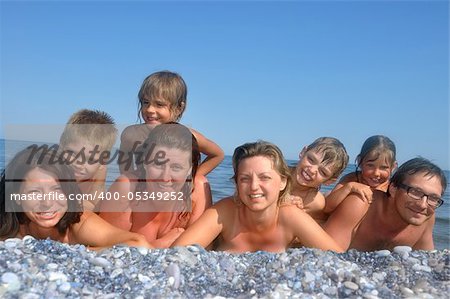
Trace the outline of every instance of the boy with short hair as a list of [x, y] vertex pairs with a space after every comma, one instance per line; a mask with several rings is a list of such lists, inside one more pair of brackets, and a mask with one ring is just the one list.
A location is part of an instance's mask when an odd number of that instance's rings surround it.
[[106, 113], [98, 110], [94, 110], [82, 109], [73, 114], [70, 118], [60, 138], [60, 149], [66, 157], [68, 162], [74, 171], [75, 178], [83, 194], [92, 194], [92, 200], [84, 200], [83, 205], [85, 210], [96, 211], [96, 209], [100, 194], [105, 191], [106, 172], [107, 170], [105, 157], [111, 155], [111, 149], [115, 142], [117, 135], [117, 130], [113, 118]]
[[293, 183], [290, 191], [290, 195], [289, 203], [295, 203], [298, 207], [302, 207], [310, 215], [320, 224], [326, 221], [327, 216], [324, 212], [325, 204], [325, 196], [319, 191], [322, 184], [328, 185], [335, 182], [346, 167], [349, 159], [348, 155], [344, 146], [338, 139], [331, 137], [322, 137], [317, 139], [309, 145], [304, 147], [299, 156], [300, 159], [295, 168], [291, 168], [291, 176]]

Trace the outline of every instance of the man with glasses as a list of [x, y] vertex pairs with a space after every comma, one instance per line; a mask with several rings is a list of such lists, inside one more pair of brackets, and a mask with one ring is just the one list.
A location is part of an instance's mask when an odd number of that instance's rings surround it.
[[416, 250], [430, 250], [434, 249], [432, 234], [435, 221], [435, 209], [442, 205], [443, 201], [441, 197], [444, 193], [447, 183], [444, 173], [439, 167], [427, 160], [419, 157], [405, 162], [395, 173], [392, 178], [387, 192], [373, 191], [373, 199], [370, 205], [357, 194], [350, 194], [330, 216], [324, 226], [325, 230], [344, 248], [353, 248], [363, 251], [372, 251], [384, 249], [392, 250], [395, 246], [404, 245], [409, 246]]

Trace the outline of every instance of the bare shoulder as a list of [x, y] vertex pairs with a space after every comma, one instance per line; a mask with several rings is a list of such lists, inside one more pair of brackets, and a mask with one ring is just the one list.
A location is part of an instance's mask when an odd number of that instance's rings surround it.
[[347, 174], [340, 179], [339, 184], [345, 184], [351, 182], [356, 182], [358, 181], [357, 174], [354, 172], [352, 172]]
[[233, 215], [238, 207], [233, 198], [233, 197], [229, 196], [231, 197], [227, 197], [220, 200], [207, 210], [212, 210], [216, 213], [218, 218], [220, 222], [224, 223], [228, 223], [232, 221], [233, 221], [234, 217]]
[[306, 211], [302, 209], [297, 208], [295, 205], [283, 205], [279, 207], [279, 221], [282, 223], [290, 223], [290, 222], [299, 220], [304, 217], [306, 217], [310, 218], [310, 217]]
[[212, 206], [219, 210], [224, 210], [224, 212], [231, 210], [236, 208], [236, 204], [233, 197], [232, 196], [228, 197], [227, 197], [220, 200]]
[[305, 207], [308, 212], [308, 210], [315, 211], [322, 211], [325, 207], [325, 198], [323, 194], [319, 191], [320, 192], [317, 192], [312, 201]]
[[81, 214], [80, 219], [80, 221], [76, 223], [75, 223], [71, 226], [72, 234], [76, 235], [79, 230], [88, 222], [92, 220], [89, 220], [93, 217], [94, 220], [97, 217], [101, 218], [100, 217], [94, 213], [90, 211], [85, 211]]
[[198, 131], [192, 128], [188, 128], [197, 140], [199, 144], [199, 145], [203, 144], [207, 142], [211, 142], [211, 140], [210, 140], [201, 133]]

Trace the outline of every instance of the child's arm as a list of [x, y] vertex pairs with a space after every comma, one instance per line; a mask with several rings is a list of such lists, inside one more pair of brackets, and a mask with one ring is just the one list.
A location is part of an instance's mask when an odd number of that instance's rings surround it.
[[303, 210], [307, 213], [313, 217], [316, 213], [322, 213], [325, 207], [325, 199], [324, 195], [320, 192], [317, 192], [312, 201], [308, 203], [303, 203]]
[[73, 226], [73, 236], [76, 243], [84, 244], [92, 247], [98, 249], [105, 247], [110, 247], [117, 244], [126, 244], [130, 246], [153, 248], [145, 239], [145, 237], [139, 234], [126, 231], [118, 228], [108, 223], [97, 215], [91, 212], [84, 212], [82, 216], [81, 221]]
[[338, 252], [343, 252], [342, 248], [331, 236], [327, 234], [315, 220], [305, 212], [299, 209], [291, 207], [285, 207], [280, 210], [280, 215], [286, 224], [303, 246], [321, 249], [322, 250], [332, 250]]
[[372, 198], [372, 192], [371, 188], [367, 185], [359, 183], [355, 181], [356, 178], [354, 173], [351, 173], [342, 178], [341, 180], [330, 193], [326, 196], [324, 212], [328, 214], [334, 211], [339, 204], [351, 193], [355, 193], [359, 195], [361, 199], [371, 204]]
[[[134, 153], [132, 153], [133, 145], [135, 141], [136, 137], [132, 137], [136, 135], [134, 133], [133, 135], [134, 127], [134, 126], [130, 126], [126, 128], [125, 128], [120, 137], [120, 152], [123, 153], [123, 159], [119, 161], [119, 169], [121, 174], [123, 174], [127, 172], [132, 172], [135, 170], [134, 163]], [[125, 161], [129, 162], [130, 163], [125, 163]]]
[[328, 234], [338, 243], [340, 247], [347, 251], [352, 241], [353, 235], [359, 224], [368, 210], [369, 204], [361, 200], [359, 196], [351, 194], [343, 201], [329, 217], [323, 227]]
[[200, 152], [207, 156], [203, 162], [200, 165], [197, 171], [197, 175], [205, 176], [209, 173], [223, 161], [224, 157], [224, 153], [222, 149], [218, 145], [212, 141], [208, 139], [200, 133], [192, 129], [191, 128], [192, 133], [196, 138], [198, 143]]
[[108, 192], [111, 193], [111, 197], [115, 199], [114, 195], [116, 191], [119, 195], [119, 201], [114, 200], [104, 201], [101, 204], [99, 216], [109, 223], [121, 229], [128, 231], [130, 230], [132, 225], [131, 216], [132, 211], [128, 197], [128, 192], [133, 192], [135, 188], [134, 189], [134, 184], [131, 180], [135, 177], [129, 177], [122, 174], [111, 186]]
[[227, 199], [225, 199], [212, 206], [203, 213], [200, 218], [191, 225], [185, 231], [171, 246], [184, 246], [198, 244], [205, 248], [213, 242], [218, 235], [222, 232], [224, 225], [223, 221], [227, 218], [224, 214], [228, 214], [233, 207], [230, 204]]
[[197, 177], [194, 181], [194, 189], [191, 194], [192, 206], [192, 211], [191, 216], [189, 221], [189, 225], [196, 221], [204, 212], [204, 211], [212, 206], [212, 199], [211, 190], [210, 186], [208, 182], [205, 177], [200, 177], [198, 180]]
[[174, 228], [170, 230], [170, 231], [160, 238], [150, 242], [153, 247], [157, 248], [169, 248], [173, 243], [185, 230], [186, 229], [180, 228]]

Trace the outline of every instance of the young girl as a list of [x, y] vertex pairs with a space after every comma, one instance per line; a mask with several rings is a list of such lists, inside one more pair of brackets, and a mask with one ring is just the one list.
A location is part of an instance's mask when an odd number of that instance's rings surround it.
[[97, 215], [91, 212], [82, 212], [82, 205], [76, 198], [82, 194], [78, 187], [72, 170], [58, 159], [57, 153], [53, 150], [43, 151], [36, 150], [37, 146], [31, 146], [16, 154], [1, 175], [0, 213], [0, 240], [12, 237], [22, 237], [26, 235], [30, 235], [38, 239], [50, 238], [53, 240], [71, 244], [79, 243], [96, 248], [107, 247], [121, 243], [125, 243], [132, 246], [140, 246], [151, 247], [141, 235], [121, 230], [105, 222]]
[[[187, 87], [184, 81], [180, 75], [176, 73], [168, 71], [161, 71], [149, 75], [143, 82], [138, 94], [138, 117], [143, 119], [146, 124], [129, 126], [123, 132], [121, 136], [121, 143], [120, 147], [121, 151], [129, 155], [134, 155], [136, 149], [146, 138], [153, 127], [160, 124], [177, 121], [181, 118], [187, 104]], [[195, 130], [191, 129], [192, 133], [195, 137], [198, 143], [200, 152], [206, 155], [205, 160], [200, 164], [197, 174], [197, 182], [204, 177], [216, 167], [220, 164], [224, 157], [222, 149], [216, 144]], [[135, 170], [134, 165], [129, 163], [119, 163], [120, 170], [122, 174], [126, 172]]]
[[290, 173], [279, 148], [269, 142], [259, 141], [245, 144], [236, 149], [233, 156], [234, 179], [236, 184], [236, 195], [222, 200], [209, 209], [174, 242], [174, 246], [196, 244], [207, 247], [216, 239], [216, 249], [231, 252], [241, 252], [262, 250], [273, 252], [283, 252], [296, 237], [305, 246], [329, 250], [341, 251], [341, 249], [333, 239], [305, 212], [292, 205], [286, 206], [280, 206], [280, 202], [287, 197], [290, 184]]
[[345, 175], [326, 198], [325, 213], [330, 213], [351, 193], [356, 193], [364, 200], [370, 203], [372, 200], [372, 191], [375, 190], [386, 192], [389, 184], [389, 180], [392, 173], [397, 167], [396, 156], [396, 148], [393, 142], [388, 137], [381, 135], [376, 135], [368, 138], [364, 143], [359, 154], [356, 159], [357, 167], [355, 172]]
[[117, 202], [105, 203], [111, 206], [102, 205], [100, 216], [112, 224], [124, 229], [143, 234], [153, 246], [161, 248], [168, 248], [176, 238], [201, 215], [206, 208], [210, 206], [211, 200], [191, 196], [192, 190], [203, 186], [191, 178], [195, 177], [200, 159], [200, 154], [196, 139], [189, 129], [177, 123], [160, 124], [152, 130], [143, 145], [137, 160], [138, 168], [134, 174], [122, 174], [111, 187], [109, 191], [113, 194], [120, 194], [119, 198], [127, 198], [120, 207]]

